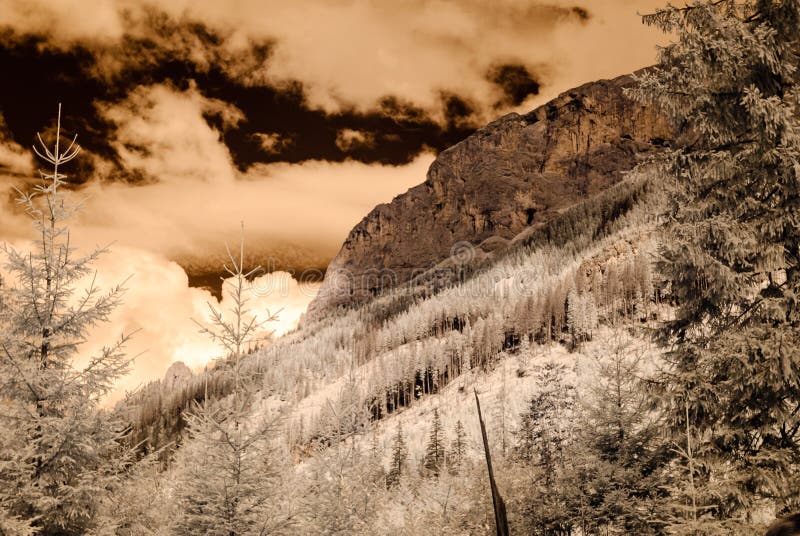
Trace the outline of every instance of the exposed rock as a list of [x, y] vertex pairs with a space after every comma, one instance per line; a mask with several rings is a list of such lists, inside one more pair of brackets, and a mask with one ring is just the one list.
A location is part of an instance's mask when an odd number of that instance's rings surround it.
[[192, 378], [193, 374], [189, 367], [181, 361], [177, 361], [172, 363], [166, 372], [162, 383], [165, 388], [169, 389], [173, 389], [188, 383], [188, 381]]
[[631, 75], [615, 79], [593, 82], [569, 91], [526, 115], [511, 114], [496, 120], [458, 144], [442, 152], [429, 168], [426, 181], [394, 199], [391, 203], [378, 205], [351, 231], [342, 248], [330, 264], [319, 293], [308, 309], [306, 320], [320, 318], [337, 307], [360, 303], [389, 288], [406, 282], [452, 255], [469, 256], [496, 250], [527, 227], [545, 222], [562, 210], [617, 183], [643, 156], [663, 146], [673, 132], [665, 120], [651, 109], [623, 96], [623, 88], [634, 83]]

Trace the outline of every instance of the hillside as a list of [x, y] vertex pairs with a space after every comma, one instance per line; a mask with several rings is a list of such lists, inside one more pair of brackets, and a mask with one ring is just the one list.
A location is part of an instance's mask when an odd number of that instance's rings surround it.
[[[655, 366], [659, 353], [647, 342], [646, 327], [666, 310], [658, 304], [658, 284], [650, 270], [652, 207], [659, 197], [646, 177], [631, 178], [570, 209], [526, 236], [461, 282], [422, 296], [412, 287], [397, 288], [363, 306], [305, 326], [251, 355], [244, 364], [245, 375], [259, 392], [253, 421], [280, 419], [273, 438], [281, 476], [279, 509], [286, 511], [290, 504], [299, 509], [287, 532], [358, 534], [413, 534], [425, 529], [437, 534], [490, 533], [491, 510], [472, 392], [477, 388], [488, 424], [500, 483], [507, 497], [510, 518], [517, 528], [527, 524], [522, 490], [530, 483], [514, 468], [519, 461], [521, 428], [532, 399], [549, 394], [555, 382], [589, 402], [603, 390], [601, 370], [616, 358], [635, 359], [642, 370]], [[177, 472], [187, 440], [179, 417], [191, 400], [202, 402], [206, 395], [223, 401], [232, 387], [224, 362], [206, 373], [189, 379], [176, 391], [155, 384], [126, 406], [137, 437], [149, 452], [178, 439], [177, 466], [167, 469], [152, 494], [166, 493]], [[442, 443], [447, 445], [449, 471], [434, 479], [423, 469], [435, 410], [441, 423]], [[407, 457], [397, 485], [391, 485], [397, 435], [401, 428]], [[450, 449], [459, 422], [463, 429], [463, 458], [455, 462]], [[563, 416], [563, 429], [581, 426], [577, 410], [573, 417]]]
[[[623, 98], [622, 89], [631, 83], [630, 77], [584, 85], [525, 116], [505, 116], [441, 155], [431, 167], [426, 182], [373, 211], [355, 228], [329, 270], [325, 284], [302, 326], [243, 359], [241, 370], [254, 410], [247, 419], [249, 429], [269, 422], [272, 465], [262, 470], [275, 476], [273, 493], [281, 498], [273, 506], [279, 533], [412, 534], [427, 529], [439, 533], [486, 533], [492, 519], [472, 392], [481, 395], [501, 485], [508, 494], [509, 516], [518, 528], [532, 520], [524, 500], [529, 482], [514, 472], [531, 448], [523, 440], [533, 399], [566, 393], [571, 409], [553, 422], [559, 431], [585, 426], [586, 413], [574, 406], [573, 394], [587, 402], [602, 396], [604, 375], [609, 364], [635, 362], [636, 371], [653, 369], [660, 356], [648, 341], [647, 327], [670, 310], [660, 303], [662, 286], [652, 269], [654, 215], [663, 201], [660, 186], [646, 170], [628, 176], [627, 171], [664, 145], [668, 130], [661, 118]], [[117, 408], [131, 426], [130, 438], [147, 468], [152, 460], [165, 471], [142, 487], [156, 499], [179, 482], [201, 444], [187, 433], [199, 404], [225, 411], [238, 399], [233, 361], [222, 361], [195, 376], [173, 374], [140, 390]], [[375, 275], [397, 274], [381, 288], [353, 287], [344, 294], [331, 294], [333, 277], [345, 267], [352, 281], [373, 285]], [[441, 475], [429, 458], [431, 426], [439, 426], [448, 469]], [[450, 444], [457, 439], [460, 445], [453, 454]], [[170, 518], [169, 508], [155, 510]]]
[[[398, 386], [407, 381], [406, 392], [422, 378], [403, 378], [407, 373], [416, 376], [419, 368], [440, 370], [435, 384], [447, 383], [462, 370], [488, 366], [498, 352], [523, 342], [567, 341], [567, 294], [574, 285], [582, 292], [594, 292], [599, 303], [605, 303], [607, 293], [620, 293], [606, 307], [608, 318], [615, 318], [620, 309], [632, 312], [638, 292], [640, 302], [657, 289], [649, 275], [649, 259], [639, 250], [643, 247], [651, 248], [648, 223], [653, 204], [658, 202], [658, 191], [648, 178], [639, 177], [621, 183], [584, 202], [575, 205], [543, 225], [530, 227], [507, 249], [481, 264], [480, 268], [436, 290], [427, 284], [406, 284], [344, 314], [305, 324], [300, 330], [286, 335], [249, 358], [248, 363], [268, 391], [304, 406], [322, 406], [326, 397], [333, 396], [352, 367], [371, 364], [377, 368], [377, 377], [370, 378], [370, 391], [387, 387], [399, 395]], [[232, 387], [223, 362], [184, 383], [177, 389], [165, 389], [161, 382], [145, 387], [122, 406], [135, 424], [134, 438], [155, 449], [180, 438], [184, 425], [182, 413], [194, 401], [227, 396]], [[407, 403], [399, 400], [378, 402], [377, 412], [381, 415]], [[438, 269], [418, 277], [425, 282], [437, 279]], [[460, 355], [461, 364], [445, 363], [446, 356]], [[309, 422], [300, 421], [296, 424], [310, 437]], [[429, 354], [421, 362], [405, 363], [419, 354]], [[650, 289], [637, 287], [635, 272]], [[436, 390], [429, 385], [421, 385], [422, 394]], [[305, 399], [313, 394], [317, 404]]]

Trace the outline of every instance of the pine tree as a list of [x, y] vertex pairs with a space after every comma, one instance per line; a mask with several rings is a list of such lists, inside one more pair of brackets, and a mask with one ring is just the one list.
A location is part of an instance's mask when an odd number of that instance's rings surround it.
[[527, 504], [523, 506], [523, 516], [543, 534], [568, 534], [575, 521], [568, 502], [569, 491], [566, 485], [566, 477], [573, 462], [571, 455], [573, 436], [571, 429], [575, 410], [575, 388], [564, 380], [564, 366], [547, 362], [537, 373], [537, 394], [530, 399], [527, 410], [522, 414], [517, 437], [514, 461], [526, 469], [526, 476], [529, 480]]
[[[107, 321], [125, 291], [120, 284], [103, 293], [94, 282], [92, 265], [107, 249], [96, 249], [80, 257], [72, 245], [67, 221], [80, 207], [70, 203], [65, 193], [67, 176], [63, 172], [64, 165], [76, 158], [80, 150], [75, 137], [65, 150], [61, 144], [61, 109], [59, 105], [54, 145], [50, 150], [39, 136], [40, 148], [33, 148], [39, 157], [53, 167], [51, 171], [40, 172], [42, 182], [30, 193], [20, 193], [19, 202], [32, 218], [38, 237], [30, 254], [20, 252], [7, 245], [1, 246], [10, 279], [0, 290], [2, 306], [0, 314], [0, 424], [0, 534], [82, 534], [93, 527], [98, 504], [113, 486], [125, 457], [119, 443], [121, 426], [98, 410], [98, 404], [110, 390], [116, 380], [128, 370], [130, 362], [122, 350], [129, 337], [125, 335], [78, 367], [79, 348], [92, 327]], [[89, 277], [88, 288], [81, 290]]]
[[368, 534], [375, 531], [369, 529], [375, 520], [374, 512], [386, 491], [386, 483], [379, 457], [380, 451], [366, 452], [357, 438], [350, 436], [330, 448], [321, 449], [309, 462], [308, 472], [301, 481], [311, 488], [302, 494], [307, 498], [306, 512], [310, 522], [309, 527], [298, 527], [297, 534]]
[[383, 448], [380, 444], [377, 433], [374, 430], [371, 436], [369, 453], [368, 458], [369, 478], [372, 483], [385, 482], [386, 474], [382, 461], [383, 453]]
[[633, 347], [633, 341], [618, 329], [599, 357], [596, 379], [590, 389], [581, 413], [581, 430], [578, 437], [585, 456], [585, 468], [576, 477], [585, 496], [583, 503], [588, 505], [589, 521], [594, 527], [608, 533], [647, 534], [652, 532], [651, 513], [663, 500], [661, 474], [657, 471], [666, 461], [658, 443], [657, 415], [650, 408], [650, 400], [641, 380], [643, 353]]
[[466, 433], [462, 421], [458, 420], [455, 427], [455, 437], [451, 443], [448, 458], [448, 467], [451, 473], [456, 474], [459, 472], [466, 461], [467, 452]]
[[684, 137], [682, 147], [667, 151], [659, 165], [674, 183], [661, 242], [659, 270], [669, 281], [678, 307], [674, 321], [665, 324], [661, 335], [670, 346], [663, 404], [678, 446], [690, 422], [696, 432], [693, 456], [701, 469], [697, 477], [716, 486], [715, 494], [697, 498], [716, 519], [732, 519], [750, 512], [759, 497], [783, 504], [799, 492], [796, 476], [800, 455], [800, 274], [800, 165], [800, 92], [797, 85], [800, 36], [800, 4], [795, 0], [697, 1], [684, 8], [668, 7], [644, 18], [645, 22], [677, 37], [674, 42], [661, 50], [659, 65], [639, 76], [639, 86], [630, 92], [636, 99], [657, 104], [675, 123]]
[[499, 451], [500, 457], [505, 458], [507, 454], [508, 446], [508, 421], [507, 417], [508, 409], [508, 392], [506, 366], [506, 360], [503, 360], [501, 373], [502, 375], [495, 405], [492, 412], [492, 427], [494, 431], [493, 435], [499, 443]]
[[584, 313], [581, 300], [576, 289], [572, 287], [569, 292], [567, 298], [567, 324], [571, 337], [572, 347], [576, 349], [579, 345], [583, 330], [584, 318]]
[[424, 458], [423, 459], [423, 473], [436, 477], [438, 477], [443, 468], [445, 460], [445, 448], [443, 434], [438, 408], [434, 408], [433, 420]]
[[545, 467], [548, 478], [552, 478], [555, 472], [555, 467], [563, 461], [562, 452], [570, 440], [567, 427], [575, 409], [575, 388], [563, 380], [564, 366], [547, 362], [537, 373], [537, 394], [530, 399], [527, 410], [522, 414], [515, 449], [517, 458]]
[[568, 294], [567, 301], [567, 325], [571, 336], [573, 348], [579, 348], [582, 342], [590, 339], [593, 331], [597, 326], [598, 318], [593, 296], [589, 293], [579, 294], [573, 287]]
[[268, 314], [262, 322], [248, 311], [247, 281], [259, 268], [244, 272], [244, 241], [242, 237], [237, 258], [228, 250], [231, 266], [224, 266], [231, 278], [223, 282], [226, 293], [231, 302], [230, 319], [209, 303], [212, 327], [201, 326], [201, 331], [220, 343], [228, 353], [226, 366], [234, 386], [233, 394], [221, 400], [207, 399], [185, 414], [189, 439], [177, 453], [177, 493], [180, 512], [176, 529], [177, 534], [215, 534], [229, 536], [272, 533], [284, 527], [288, 521], [287, 512], [280, 512], [280, 496], [276, 491], [279, 472], [279, 453], [272, 440], [278, 429], [274, 418], [258, 415], [252, 410], [256, 392], [254, 382], [246, 376], [242, 366], [243, 353], [257, 338], [258, 329], [264, 322], [274, 320], [277, 316]]
[[388, 488], [396, 487], [399, 483], [405, 471], [405, 467], [408, 456], [408, 452], [404, 437], [401, 423], [398, 423], [396, 434], [392, 446], [392, 456], [390, 468], [387, 474], [386, 480]]

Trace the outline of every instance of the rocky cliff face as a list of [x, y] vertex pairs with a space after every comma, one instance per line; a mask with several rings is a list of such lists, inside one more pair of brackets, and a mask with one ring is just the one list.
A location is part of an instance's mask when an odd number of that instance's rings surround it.
[[482, 254], [500, 248], [526, 228], [546, 222], [561, 210], [614, 184], [645, 155], [660, 148], [672, 135], [672, 130], [663, 118], [648, 108], [623, 96], [623, 88], [634, 83], [630, 75], [615, 79], [593, 82], [569, 91], [526, 115], [511, 114], [496, 120], [458, 144], [442, 152], [428, 170], [426, 181], [394, 199], [391, 203], [378, 205], [351, 231], [340, 251], [330, 264], [321, 290], [308, 309], [307, 320], [318, 319], [339, 306], [360, 303], [389, 288], [406, 282], [451, 256]]

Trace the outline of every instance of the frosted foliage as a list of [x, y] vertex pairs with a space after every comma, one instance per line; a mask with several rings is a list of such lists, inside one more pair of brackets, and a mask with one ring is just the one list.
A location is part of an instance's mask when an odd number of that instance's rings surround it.
[[279, 416], [260, 413], [253, 407], [258, 395], [253, 379], [241, 367], [244, 350], [257, 339], [259, 329], [263, 322], [276, 319], [273, 314], [263, 321], [250, 315], [247, 306], [249, 290], [246, 279], [260, 269], [244, 270], [244, 241], [242, 237], [237, 257], [228, 250], [230, 264], [224, 267], [231, 277], [223, 288], [233, 303], [228, 316], [209, 304], [211, 326], [200, 325], [201, 331], [220, 344], [229, 354], [219, 366], [226, 376], [232, 376], [233, 394], [220, 400], [205, 398], [185, 414], [188, 439], [176, 458], [176, 489], [178, 512], [175, 533], [188, 535], [199, 534], [226, 536], [281, 533], [290, 525], [292, 507], [280, 490], [280, 477], [286, 453], [278, 447]]
[[53, 147], [49, 149], [40, 136], [36, 154], [51, 167], [41, 173], [41, 181], [30, 193], [20, 192], [18, 202], [31, 217], [38, 238], [27, 253], [3, 244], [2, 249], [9, 278], [0, 289], [0, 324], [0, 389], [2, 396], [0, 415], [0, 527], [8, 534], [23, 534], [35, 529], [37, 534], [83, 534], [97, 523], [98, 504], [118, 482], [118, 474], [129, 458], [119, 444], [121, 425], [98, 409], [98, 403], [117, 379], [128, 370], [130, 360], [124, 353], [126, 334], [91, 357], [79, 354], [89, 329], [106, 320], [120, 301], [124, 289], [121, 285], [103, 292], [94, 285], [92, 263], [107, 250], [100, 248], [81, 255], [71, 246], [68, 220], [80, 209], [65, 196], [66, 178], [63, 167], [81, 151], [74, 138], [65, 150], [61, 143], [60, 106]]

